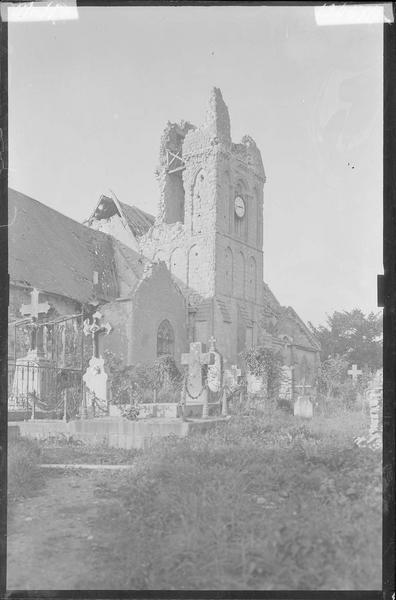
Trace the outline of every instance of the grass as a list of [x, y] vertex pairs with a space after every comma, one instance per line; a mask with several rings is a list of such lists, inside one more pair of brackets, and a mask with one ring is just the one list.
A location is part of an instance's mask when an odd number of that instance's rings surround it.
[[38, 466], [41, 459], [41, 452], [40, 445], [35, 441], [24, 438], [20, 438], [16, 441], [9, 444], [8, 453], [8, 480], [7, 482], [8, 496], [10, 500], [17, 500], [31, 496], [41, 488], [43, 484], [43, 478]]
[[118, 498], [119, 507], [110, 509], [93, 525], [104, 565], [111, 565], [111, 578], [115, 588], [142, 589], [248, 589], [252, 590], [301, 589], [381, 589], [381, 550], [382, 486], [380, 453], [354, 447], [351, 440], [365, 428], [365, 416], [360, 413], [350, 413], [331, 418], [319, 417], [307, 423], [286, 415], [277, 414], [235, 418], [228, 425], [183, 439], [171, 438], [158, 442], [151, 450], [136, 457], [137, 471], [103, 476], [97, 490], [98, 496]]
[[131, 464], [142, 451], [133, 449], [129, 450], [108, 447], [104, 444], [89, 445], [73, 439], [69, 440], [63, 436], [56, 436], [40, 441], [39, 445], [41, 450], [41, 463], [64, 464], [81, 464], [85, 463], [90, 464]]

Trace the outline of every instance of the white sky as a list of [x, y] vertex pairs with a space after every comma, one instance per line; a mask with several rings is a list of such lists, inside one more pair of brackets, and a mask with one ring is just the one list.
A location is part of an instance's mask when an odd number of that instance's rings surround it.
[[154, 173], [158, 157], [160, 137], [166, 122], [186, 119], [199, 126], [203, 119], [211, 86], [220, 87], [230, 112], [232, 136], [235, 142], [248, 132], [260, 147], [266, 172], [264, 223], [264, 277], [282, 304], [293, 306], [303, 319], [319, 324], [334, 310], [349, 310], [357, 306], [366, 312], [376, 309], [376, 274], [382, 272], [382, 25], [365, 25], [320, 27], [315, 24], [313, 7], [212, 7], [163, 7], [79, 7], [78, 21], [9, 23], [9, 114], [10, 186], [80, 221], [87, 217], [101, 194], [113, 189], [121, 201], [136, 205], [149, 212], [157, 213], [158, 191]]

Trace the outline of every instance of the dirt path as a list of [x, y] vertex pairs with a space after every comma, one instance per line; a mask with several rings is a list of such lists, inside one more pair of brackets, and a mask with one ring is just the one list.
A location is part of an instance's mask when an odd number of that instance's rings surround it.
[[107, 589], [110, 583], [104, 580], [105, 574], [101, 572], [101, 562], [97, 553], [95, 534], [92, 526], [104, 505], [117, 504], [116, 500], [98, 498], [94, 493], [98, 481], [103, 475], [96, 472], [55, 472], [49, 471], [45, 479], [45, 485], [40, 493], [9, 508], [8, 535], [7, 586], [9, 590], [20, 589], [71, 589]]

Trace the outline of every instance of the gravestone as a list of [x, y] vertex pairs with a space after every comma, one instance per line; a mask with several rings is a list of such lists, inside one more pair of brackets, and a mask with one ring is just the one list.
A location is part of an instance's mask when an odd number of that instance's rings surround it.
[[299, 396], [297, 400], [294, 404], [294, 416], [303, 417], [301, 418], [311, 419], [313, 416], [313, 405], [309, 397], [305, 396]]
[[[111, 325], [107, 323], [101, 326], [99, 322], [102, 317], [101, 313], [97, 311], [93, 315], [91, 324], [88, 318], [84, 322], [83, 330], [85, 335], [91, 335], [93, 339], [93, 354], [89, 362], [89, 365], [83, 377], [84, 382], [87, 390], [89, 399], [95, 413], [95, 406], [102, 414], [107, 414], [108, 410], [108, 377], [104, 367], [104, 360], [99, 354], [99, 335], [103, 333], [109, 334], [111, 330]], [[85, 399], [82, 416], [86, 418], [88, 408]]]
[[208, 393], [206, 381], [203, 381], [203, 374], [202, 369], [204, 365], [210, 365], [213, 361], [213, 357], [210, 352], [203, 352], [202, 346], [202, 342], [190, 342], [190, 352], [181, 354], [181, 364], [188, 366], [188, 371], [185, 386], [185, 400], [186, 404], [203, 404], [203, 409], [202, 416], [205, 417], [208, 415]]
[[[19, 403], [24, 409], [25, 400], [29, 400], [29, 404], [33, 403], [32, 408], [32, 419], [34, 419], [34, 398], [45, 399], [50, 390], [49, 385], [49, 379], [46, 375], [45, 367], [49, 368], [52, 364], [45, 356], [43, 344], [43, 335], [44, 327], [39, 322], [40, 317], [46, 315], [50, 309], [48, 302], [40, 302], [39, 297], [40, 293], [38, 289], [34, 288], [31, 293], [31, 303], [27, 305], [23, 304], [20, 309], [21, 314], [30, 318], [30, 338], [29, 349], [27, 355], [21, 358], [17, 359], [15, 366], [15, 373], [11, 393], [9, 399], [9, 408], [13, 410], [19, 410]], [[21, 404], [18, 399], [22, 399]]]

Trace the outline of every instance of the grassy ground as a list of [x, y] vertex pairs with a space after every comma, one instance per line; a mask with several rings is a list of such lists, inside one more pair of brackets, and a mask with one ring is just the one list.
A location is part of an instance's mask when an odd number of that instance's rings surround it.
[[[96, 543], [83, 551], [91, 566], [78, 581], [79, 589], [90, 588], [95, 580], [102, 589], [267, 589], [381, 589], [381, 536], [382, 502], [381, 453], [353, 447], [352, 439], [366, 428], [366, 417], [360, 413], [349, 413], [330, 418], [316, 417], [308, 424], [282, 413], [233, 419], [228, 425], [183, 439], [171, 438], [159, 442], [149, 451], [124, 457], [126, 463], [132, 459], [136, 465], [135, 471], [95, 473], [89, 480], [93, 503], [98, 507], [85, 525]], [[51, 509], [46, 497], [45, 519], [50, 520]], [[72, 503], [73, 488], [68, 484], [67, 502]], [[64, 523], [60, 523], [59, 537], [64, 536]], [[56, 506], [59, 512], [59, 500], [64, 492], [59, 491]], [[80, 500], [74, 510], [82, 510]], [[70, 572], [63, 563], [59, 568]], [[64, 562], [64, 549], [59, 560]]]

